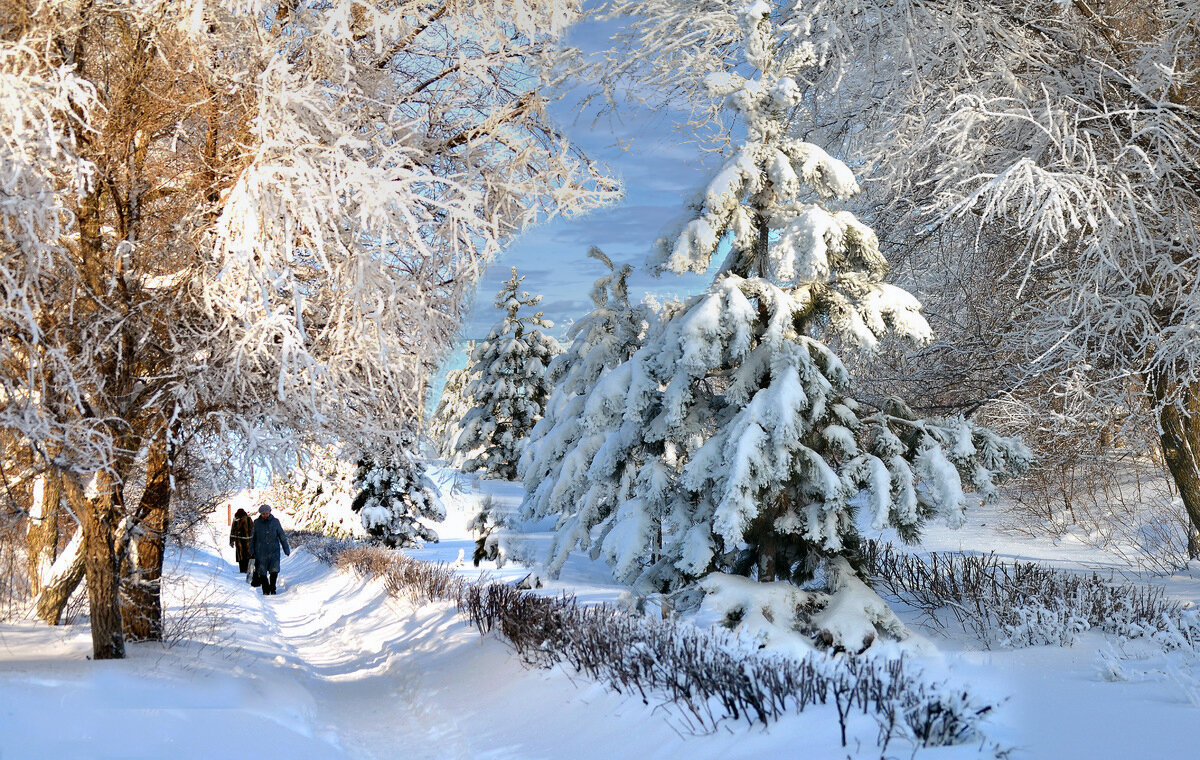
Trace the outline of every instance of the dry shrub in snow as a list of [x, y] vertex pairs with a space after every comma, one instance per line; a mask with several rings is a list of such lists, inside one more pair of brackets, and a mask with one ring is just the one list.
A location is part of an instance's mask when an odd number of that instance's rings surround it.
[[330, 536], [322, 533], [310, 531], [286, 531], [289, 543], [293, 549], [303, 547], [316, 558], [325, 564], [336, 565], [339, 556], [361, 547], [360, 541], [352, 538]]
[[[1160, 458], [1156, 455], [1124, 460], [1113, 456], [1079, 465], [1060, 475], [1064, 492], [1071, 487], [1076, 489], [1067, 513], [1055, 515], [1046, 522], [1052, 531], [1061, 535], [1070, 531], [1089, 544], [1106, 551], [1129, 565], [1153, 572], [1170, 574], [1185, 566], [1188, 560], [1189, 518]], [[1028, 506], [1030, 492], [1025, 488], [1018, 496]]]
[[167, 575], [164, 584], [165, 605], [164, 603], [162, 641], [167, 647], [188, 643], [207, 646], [231, 635], [226, 608], [229, 607], [231, 594], [222, 590], [211, 578], [207, 583], [197, 584], [185, 578]]
[[562, 662], [622, 694], [638, 694], [647, 705], [651, 699], [664, 699], [692, 730], [710, 731], [726, 719], [765, 724], [820, 704], [835, 708], [844, 746], [847, 742], [847, 720], [855, 713], [876, 719], [880, 725], [879, 743], [884, 748], [897, 738], [925, 747], [984, 741], [980, 725], [993, 706], [979, 703], [967, 693], [921, 680], [920, 674], [904, 659], [812, 655], [802, 658], [747, 648], [743, 639], [721, 629], [705, 630], [692, 625], [640, 616], [611, 605], [581, 605], [570, 596], [549, 597], [527, 592], [503, 583], [465, 580], [447, 566], [418, 562], [402, 555], [373, 548], [353, 548], [336, 555], [337, 567], [371, 577], [384, 576], [388, 594], [418, 603], [452, 601], [482, 634], [495, 632], [511, 644], [525, 663], [546, 668]]
[[1045, 644], [1071, 646], [1081, 631], [1097, 630], [1129, 638], [1149, 638], [1170, 649], [1200, 646], [1200, 619], [1195, 610], [1184, 609], [1179, 603], [1166, 599], [1160, 587], [1115, 582], [1114, 578], [1072, 573], [1027, 562], [1003, 562], [993, 554], [930, 553], [925, 558], [897, 551], [893, 545], [870, 541], [864, 553], [866, 571], [879, 587], [923, 612], [935, 623], [944, 611], [988, 643], [1019, 647]]
[[1004, 398], [988, 406], [986, 418], [999, 429], [1019, 432], [1037, 455], [1029, 470], [1014, 481], [1011, 505], [1007, 506], [1008, 527], [1025, 534], [1061, 536], [1069, 533], [1137, 568], [1171, 574], [1187, 563], [1188, 516], [1165, 461], [1154, 422], [1133, 403], [1105, 408], [1108, 415], [1087, 417], [1085, 411], [1048, 391], [1033, 399]]

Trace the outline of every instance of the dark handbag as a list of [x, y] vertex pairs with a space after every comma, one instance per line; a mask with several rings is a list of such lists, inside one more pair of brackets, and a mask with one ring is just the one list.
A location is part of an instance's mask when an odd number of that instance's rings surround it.
[[255, 559], [251, 558], [249, 561], [250, 567], [250, 585], [255, 588], [262, 586], [263, 579], [258, 570], [258, 566]]

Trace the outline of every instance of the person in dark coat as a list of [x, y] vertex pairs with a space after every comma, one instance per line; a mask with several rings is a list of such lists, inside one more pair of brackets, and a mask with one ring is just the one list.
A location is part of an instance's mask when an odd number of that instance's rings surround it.
[[253, 527], [253, 520], [244, 509], [240, 508], [235, 512], [229, 538], [229, 545], [235, 549], [235, 558], [238, 563], [240, 572], [246, 574], [249, 562], [252, 556], [251, 549], [251, 538]]
[[281, 524], [278, 519], [271, 516], [271, 509], [269, 505], [263, 504], [258, 508], [259, 516], [253, 523], [251, 547], [255, 563], [256, 572], [261, 581], [262, 594], [267, 595], [276, 594], [276, 586], [280, 564], [280, 547], [285, 555], [290, 555], [290, 548]]

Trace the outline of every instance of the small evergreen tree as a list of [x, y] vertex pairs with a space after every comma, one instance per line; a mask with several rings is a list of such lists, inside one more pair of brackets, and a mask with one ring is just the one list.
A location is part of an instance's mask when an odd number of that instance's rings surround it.
[[404, 447], [398, 447], [383, 455], [366, 455], [359, 459], [353, 483], [358, 490], [351, 508], [360, 515], [363, 526], [371, 537], [392, 548], [419, 546], [424, 542], [436, 542], [439, 536], [421, 520], [439, 522], [445, 519], [445, 511], [432, 481], [426, 476], [423, 464], [413, 458]]
[[475, 406], [463, 418], [463, 430], [457, 442], [458, 451], [464, 453], [479, 451], [467, 458], [463, 465], [465, 471], [481, 471], [490, 477], [511, 480], [517, 476], [517, 465], [526, 437], [541, 417], [552, 389], [546, 377], [546, 367], [561, 350], [557, 342], [537, 329], [554, 326], [539, 312], [532, 316], [522, 316], [521, 309], [538, 304], [542, 298], [519, 290], [522, 280], [514, 266], [511, 279], [504, 284], [495, 301], [496, 307], [505, 311], [505, 317], [493, 326], [486, 339], [473, 350], [469, 394]]
[[962, 478], [987, 499], [993, 495], [992, 475], [1025, 467], [1030, 456], [1024, 446], [960, 418], [947, 421], [921, 420], [898, 401], [872, 408], [853, 397], [849, 371], [821, 336], [837, 338], [846, 347], [871, 350], [888, 331], [922, 343], [930, 332], [913, 295], [882, 280], [888, 268], [873, 231], [848, 211], [829, 208], [828, 201], [847, 199], [860, 189], [850, 169], [816, 145], [789, 138], [785, 120], [802, 99], [795, 78], [819, 56], [799, 27], [777, 36], [765, 2], [751, 2], [739, 12], [744, 58], [707, 77], [708, 88], [744, 123], [744, 139], [708, 186], [695, 218], [662, 247], [656, 265], [677, 272], [705, 272], [722, 239], [732, 243], [728, 258], [708, 290], [667, 315], [631, 358], [600, 377], [584, 403], [581, 425], [587, 432], [565, 456], [555, 483], [537, 488], [558, 494], [559, 528], [547, 569], [555, 574], [576, 546], [611, 562], [618, 577], [644, 592], [675, 590], [715, 571], [748, 575], [762, 581], [811, 579], [821, 567], [844, 586], [860, 544], [853, 509], [860, 497], [877, 528], [891, 526], [914, 541], [924, 520], [939, 514], [952, 525], [961, 524], [966, 503]]
[[495, 499], [489, 494], [480, 505], [480, 510], [472, 519], [468, 525], [468, 529], [476, 536], [475, 547], [473, 554], [473, 564], [477, 567], [483, 560], [497, 561], [498, 566], [502, 566], [505, 558], [503, 550], [499, 543], [498, 529], [502, 527], [497, 517]]
[[[435, 450], [440, 457], [450, 461], [452, 465], [459, 466], [466, 457], [474, 456], [476, 452], [463, 453], [458, 450], [457, 443], [463, 429], [463, 419], [472, 407], [472, 401], [468, 394], [472, 376], [468, 369], [457, 369], [447, 372], [438, 404], [429, 422], [428, 433]], [[468, 345], [468, 354], [474, 351], [474, 343]]]

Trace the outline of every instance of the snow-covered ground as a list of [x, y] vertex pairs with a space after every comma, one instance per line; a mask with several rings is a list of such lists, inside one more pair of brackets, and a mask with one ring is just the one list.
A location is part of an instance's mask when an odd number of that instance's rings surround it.
[[[302, 549], [283, 561], [280, 596], [264, 599], [239, 576], [220, 537], [226, 529], [224, 511], [214, 516], [213, 537], [197, 547], [171, 553], [168, 598], [192, 611], [173, 646], [134, 644], [125, 661], [90, 662], [90, 636], [85, 625], [55, 628], [29, 623], [0, 625], [0, 758], [206, 758], [244, 755], [301, 758], [475, 758], [525, 760], [560, 758], [629, 758], [876, 757], [874, 724], [864, 717], [851, 722], [851, 747], [842, 749], [832, 710], [814, 709], [764, 729], [731, 722], [704, 736], [689, 732], [678, 711], [617, 693], [561, 669], [528, 670], [495, 637], [481, 637], [445, 604], [417, 609], [387, 598], [378, 582], [365, 583], [323, 565]], [[968, 685], [979, 697], [1001, 703], [988, 724], [989, 740], [1014, 749], [1014, 758], [1189, 758], [1200, 741], [1200, 663], [1144, 652], [1122, 664], [1124, 680], [1114, 681], [1102, 655], [1120, 650], [1114, 641], [1098, 634], [1086, 634], [1075, 647], [983, 651], [967, 637], [926, 632], [942, 652], [920, 663], [930, 677]], [[1111, 558], [1081, 544], [1013, 539], [995, 532], [995, 514], [976, 514], [964, 531], [929, 530], [925, 549], [990, 548], [1001, 554], [1078, 567], [1112, 566]], [[465, 526], [480, 498], [471, 491], [450, 496], [442, 543], [412, 553], [417, 557], [456, 563], [474, 547]], [[568, 589], [584, 600], [614, 600], [621, 594], [602, 565], [572, 557], [560, 581], [547, 585], [548, 594]], [[1200, 580], [1184, 573], [1168, 580], [1171, 596], [1200, 601]], [[977, 747], [918, 751], [918, 758], [978, 757]], [[511, 504], [520, 495], [515, 484], [484, 483], [499, 502]], [[512, 564], [488, 574], [497, 579], [518, 579], [530, 570]], [[892, 746], [887, 755], [907, 758], [912, 748]], [[460, 572], [476, 576], [468, 558]]]

